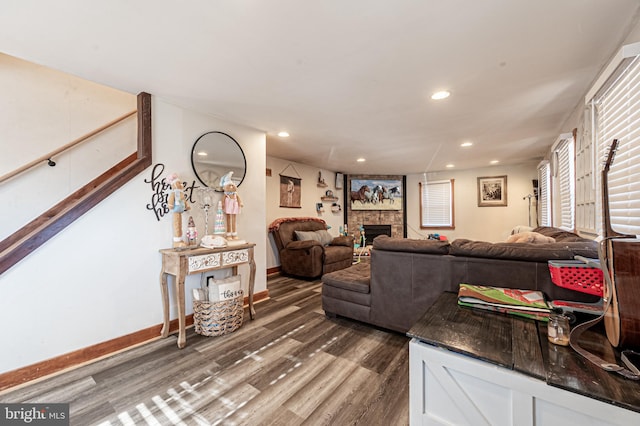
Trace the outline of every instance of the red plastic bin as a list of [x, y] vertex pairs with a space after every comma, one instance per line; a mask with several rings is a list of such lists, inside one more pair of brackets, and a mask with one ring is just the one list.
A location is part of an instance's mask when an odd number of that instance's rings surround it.
[[603, 293], [603, 283], [604, 279], [602, 270], [588, 265], [580, 261], [563, 260], [561, 261], [548, 261], [552, 282], [557, 286], [585, 293], [602, 297]]

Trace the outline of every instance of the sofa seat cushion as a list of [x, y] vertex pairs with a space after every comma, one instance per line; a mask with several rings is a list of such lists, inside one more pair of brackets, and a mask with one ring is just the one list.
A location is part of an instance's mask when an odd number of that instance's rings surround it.
[[431, 254], [449, 254], [449, 241], [402, 238], [390, 237], [386, 235], [380, 235], [374, 239], [373, 244], [374, 249], [403, 252], [409, 252]]
[[456, 239], [451, 243], [449, 253], [456, 256], [464, 256], [482, 258], [519, 260], [539, 262], [546, 262], [547, 260], [568, 259], [573, 259], [577, 255], [594, 258], [598, 258], [597, 247], [597, 243], [593, 241], [578, 242], [548, 243], [539, 244], [529, 243], [493, 243], [481, 241], [475, 241], [464, 239]]
[[322, 281], [324, 286], [329, 286], [360, 293], [370, 293], [370, 263], [359, 263], [344, 269], [326, 274], [322, 275]]

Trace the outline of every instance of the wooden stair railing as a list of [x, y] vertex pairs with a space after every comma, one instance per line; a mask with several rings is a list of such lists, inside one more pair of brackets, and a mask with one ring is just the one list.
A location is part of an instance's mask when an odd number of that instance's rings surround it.
[[69, 143], [64, 145], [53, 151], [34, 160], [27, 164], [20, 167], [19, 168], [0, 177], [0, 183], [4, 182], [46, 161], [63, 152], [72, 148], [77, 145], [86, 141], [92, 137], [137, 113], [137, 109], [117, 118], [106, 124], [80, 137]]
[[99, 203], [152, 164], [151, 104], [151, 95], [143, 92], [137, 96], [137, 118], [138, 122], [137, 143], [137, 151], [93, 180], [76, 191], [4, 240], [0, 242], [0, 275], [2, 274]]

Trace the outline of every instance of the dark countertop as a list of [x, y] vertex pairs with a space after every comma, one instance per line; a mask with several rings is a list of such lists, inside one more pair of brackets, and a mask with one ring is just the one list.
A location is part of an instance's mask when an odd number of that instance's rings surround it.
[[[547, 323], [502, 314], [459, 307], [456, 293], [443, 293], [406, 334], [411, 337], [432, 345], [440, 347], [531, 376], [544, 381], [550, 385], [631, 410], [640, 412], [640, 381], [626, 379], [617, 374], [604, 371], [583, 358], [571, 348], [554, 345], [547, 341]], [[594, 353], [607, 361], [620, 363], [619, 352], [612, 347], [607, 340], [602, 327], [597, 326], [583, 333], [580, 343], [583, 348]]]

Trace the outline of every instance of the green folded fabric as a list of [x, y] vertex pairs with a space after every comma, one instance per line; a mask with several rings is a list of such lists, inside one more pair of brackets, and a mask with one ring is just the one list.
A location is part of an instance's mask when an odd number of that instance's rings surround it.
[[543, 293], [539, 291], [515, 289], [504, 288], [466, 284], [460, 284], [458, 296], [458, 304], [462, 306], [509, 314], [542, 321], [548, 321], [548, 316], [550, 308], [545, 299]]

